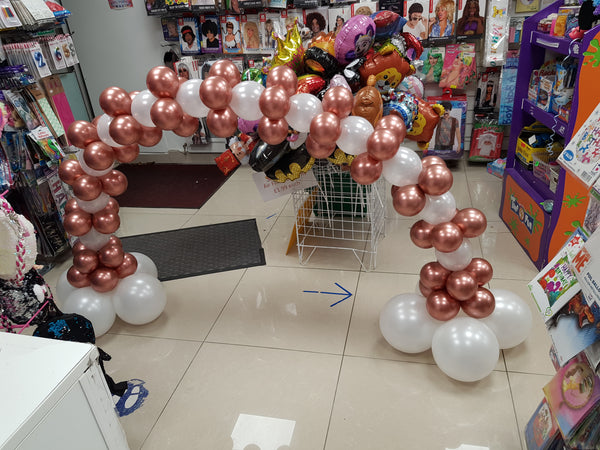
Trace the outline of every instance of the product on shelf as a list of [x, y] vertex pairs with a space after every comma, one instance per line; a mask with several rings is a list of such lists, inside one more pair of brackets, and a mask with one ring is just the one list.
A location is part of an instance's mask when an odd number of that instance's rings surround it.
[[497, 68], [487, 68], [486, 70], [478, 74], [478, 81], [474, 109], [475, 112], [490, 112], [494, 111], [498, 100], [500, 89], [500, 70]]
[[553, 132], [541, 123], [536, 122], [531, 125], [523, 128], [517, 141], [517, 146], [515, 150], [516, 157], [526, 166], [532, 171], [533, 159], [534, 154], [541, 160], [545, 161], [556, 160], [562, 149], [561, 143], [553, 141]]
[[407, 22], [403, 28], [403, 32], [409, 32], [420, 40], [425, 40], [428, 38], [429, 30], [429, 2], [425, 0], [408, 0], [406, 3], [406, 8], [405, 15]]
[[177, 19], [176, 17], [164, 17], [160, 19], [163, 33], [163, 37], [165, 41], [170, 41], [175, 42], [179, 41], [179, 33]]
[[487, 67], [492, 66], [499, 66], [504, 64], [506, 55], [506, 51], [508, 47], [509, 26], [508, 11], [508, 0], [490, 0], [487, 12], [487, 20], [484, 45], [484, 50], [483, 65]]
[[223, 53], [230, 54], [242, 54], [242, 36], [240, 29], [239, 16], [228, 15], [226, 16], [220, 16], [222, 40]]
[[485, 28], [486, 1], [482, 0], [459, 0], [458, 7], [456, 33], [457, 39], [480, 37], [483, 35]]
[[219, 25], [219, 18], [215, 15], [200, 15], [198, 19], [200, 25], [200, 29], [202, 33], [202, 53], [221, 53], [222, 51], [221, 35]]
[[438, 104], [444, 107], [444, 112], [434, 130], [433, 135], [428, 147], [423, 152], [424, 156], [437, 156], [448, 160], [461, 159], [464, 147], [464, 137], [466, 121], [467, 104], [467, 100], [466, 96], [441, 96], [439, 97], [428, 97], [427, 100], [430, 104]]
[[475, 115], [473, 126], [469, 156], [469, 161], [492, 161], [499, 158], [501, 151], [504, 131], [502, 126], [498, 125], [497, 120], [483, 115]]
[[548, 406], [545, 397], [538, 406], [526, 426], [525, 431], [526, 444], [528, 450], [548, 450], [557, 446], [562, 440], [557, 423]]
[[414, 64], [417, 68], [417, 76], [425, 83], [439, 83], [443, 68], [445, 53], [445, 47], [429, 47], [424, 49], [419, 59], [420, 64]]
[[475, 45], [470, 43], [464, 43], [460, 44], [451, 44], [446, 46], [444, 64], [438, 85], [443, 88], [462, 89], [471, 81], [476, 74]]
[[178, 29], [180, 46], [182, 54], [199, 54], [201, 47], [200, 41], [201, 35], [198, 25], [198, 20], [194, 17], [182, 17], [178, 19]]
[[244, 53], [256, 53], [260, 52], [261, 44], [261, 36], [259, 30], [259, 18], [258, 14], [253, 14], [249, 15], [241, 15], [241, 27], [243, 38], [242, 40]]
[[446, 42], [450, 42], [456, 33], [456, 5], [454, 0], [436, 0], [432, 17], [430, 14], [428, 36], [429, 42], [436, 45], [442, 44]]

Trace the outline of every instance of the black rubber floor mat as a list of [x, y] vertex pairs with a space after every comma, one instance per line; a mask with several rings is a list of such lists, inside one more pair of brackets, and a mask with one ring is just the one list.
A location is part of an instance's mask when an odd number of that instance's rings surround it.
[[139, 252], [151, 258], [158, 268], [158, 279], [163, 281], [262, 265], [266, 264], [265, 257], [255, 219], [209, 225], [121, 238], [124, 250], [128, 252]]

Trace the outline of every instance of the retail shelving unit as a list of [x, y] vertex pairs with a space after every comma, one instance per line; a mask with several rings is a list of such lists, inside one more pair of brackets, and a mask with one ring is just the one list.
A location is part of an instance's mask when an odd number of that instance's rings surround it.
[[[588, 30], [582, 40], [557, 37], [537, 31], [537, 23], [549, 14], [557, 12], [564, 2], [558, 1], [527, 19], [524, 23], [508, 152], [506, 169], [504, 177], [500, 216], [539, 270], [556, 254], [569, 234], [583, 221], [589, 200], [587, 188], [576, 178], [561, 168], [555, 193], [516, 158], [517, 140], [522, 128], [536, 121], [541, 122], [568, 142], [600, 101], [600, 66], [595, 62], [600, 62], [600, 25]], [[573, 101], [568, 123], [553, 114], [538, 108], [536, 104], [528, 99], [528, 87], [532, 71], [539, 68], [552, 55], [558, 60], [570, 56], [578, 60], [577, 81], [575, 85]], [[553, 200], [552, 213], [546, 213], [542, 205], [547, 200]]]

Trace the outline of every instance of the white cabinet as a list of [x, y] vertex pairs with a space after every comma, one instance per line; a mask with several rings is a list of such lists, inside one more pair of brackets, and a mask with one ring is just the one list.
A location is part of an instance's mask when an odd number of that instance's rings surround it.
[[114, 408], [114, 404], [98, 362], [98, 351], [95, 345], [61, 341], [0, 332], [0, 397], [2, 404], [0, 415], [0, 444], [2, 449], [37, 450], [44, 448], [59, 448], [63, 450], [128, 449], [126, 438]]

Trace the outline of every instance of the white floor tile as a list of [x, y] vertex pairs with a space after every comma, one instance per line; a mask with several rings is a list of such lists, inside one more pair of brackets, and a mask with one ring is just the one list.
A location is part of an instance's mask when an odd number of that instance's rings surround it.
[[323, 448], [341, 360], [339, 356], [207, 343], [203, 346], [144, 445], [144, 450], [159, 449], [307, 449]]

